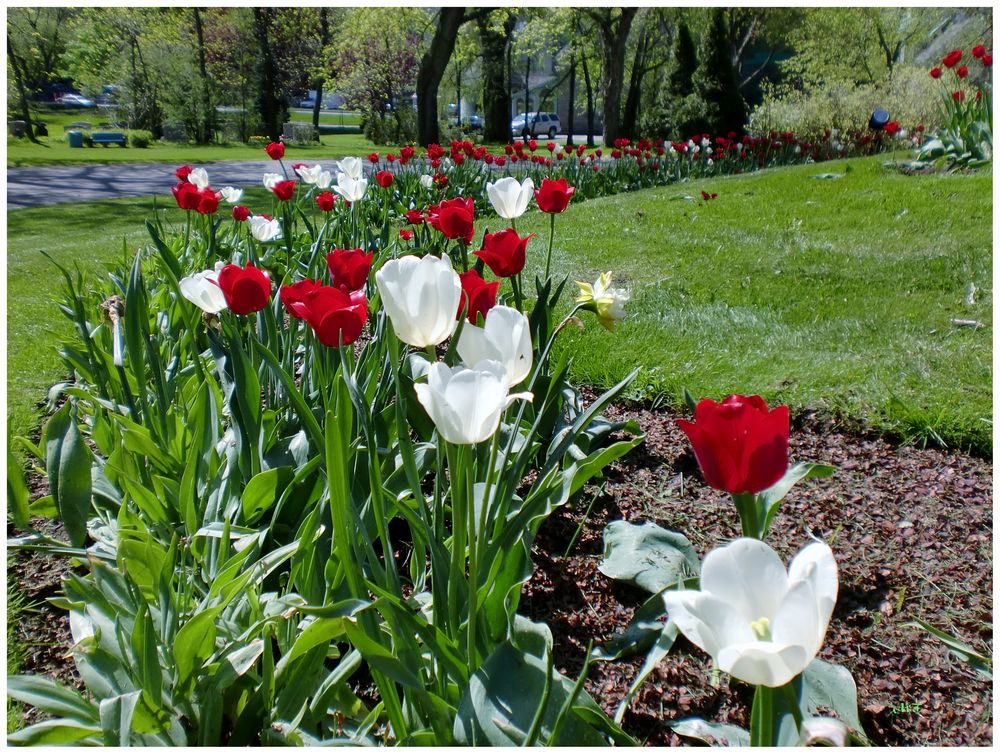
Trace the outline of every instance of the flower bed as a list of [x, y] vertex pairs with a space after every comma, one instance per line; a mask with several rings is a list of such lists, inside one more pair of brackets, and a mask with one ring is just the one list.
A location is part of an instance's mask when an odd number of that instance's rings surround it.
[[[553, 316], [569, 281], [550, 270], [558, 216], [579, 197], [643, 183], [645, 156], [623, 153], [608, 168], [577, 163], [552, 179], [546, 157], [517, 177], [495, 175], [463, 145], [453, 145], [449, 172], [380, 171], [365, 179], [360, 159], [341, 160], [336, 179], [320, 166], [294, 166], [262, 177], [274, 197], [268, 215], [250, 210], [238, 188], [212, 189], [205, 169], [181, 168], [174, 192], [184, 223], [148, 222], [153, 246], [100, 291], [86, 292], [68, 271], [65, 311], [79, 335], [62, 353], [75, 381], [56, 390], [66, 397], [33, 450], [46, 469], [50, 494], [28, 507], [26, 489], [13, 476], [12, 507], [22, 529], [32, 514], [61, 518], [70, 541], [32, 535], [16, 543], [79, 559], [88, 571], [67, 577], [58, 605], [69, 612], [74, 658], [92, 699], [36, 678], [13, 678], [11, 695], [58, 716], [13, 735], [16, 743], [194, 744], [361, 743], [434, 744], [636, 743], [583, 689], [589, 665], [574, 679], [554, 671], [551, 631], [518, 611], [522, 591], [532, 572], [532, 543], [545, 519], [644, 439], [635, 422], [610, 422], [600, 415], [631, 378], [588, 403], [567, 380], [568, 359], [552, 359], [552, 344], [566, 325], [591, 314], [609, 330], [624, 316], [629, 293], [614, 287], [611, 273], [578, 285], [571, 313], [558, 323]], [[788, 409], [766, 407], [758, 397], [733, 396], [720, 403], [702, 399], [686, 429], [708, 484], [732, 494], [744, 536], [700, 558], [683, 534], [618, 521], [607, 528], [604, 572], [652, 593], [623, 637], [586, 655], [596, 663], [653, 648], [630, 696], [681, 632], [711, 655], [721, 669], [757, 689], [748, 732], [726, 727], [726, 734], [757, 743], [840, 742], [862, 734], [850, 673], [817, 659], [837, 596], [837, 565], [827, 544], [807, 543], [788, 569], [765, 541], [782, 499], [799, 479], [829, 475], [830, 467], [788, 463]], [[542, 252], [515, 225], [532, 200], [550, 217], [544, 276], [524, 281], [525, 256]], [[483, 196], [509, 227], [474, 243], [474, 218]], [[674, 165], [680, 172], [719, 164], [693, 156]], [[687, 721], [688, 735], [716, 729], [707, 721]], [[842, 722], [817, 717], [820, 708], [836, 710]], [[446, 157], [439, 147], [426, 155], [432, 167]], [[285, 149], [273, 143], [267, 155], [280, 163]], [[743, 595], [730, 593], [738, 577], [748, 579]]]

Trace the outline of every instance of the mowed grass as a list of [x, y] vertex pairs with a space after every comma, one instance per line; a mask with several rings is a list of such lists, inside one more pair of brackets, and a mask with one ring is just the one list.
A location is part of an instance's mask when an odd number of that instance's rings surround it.
[[[575, 380], [604, 388], [641, 365], [632, 398], [680, 406], [684, 386], [696, 397], [753, 392], [790, 405], [796, 413], [820, 410], [911, 442], [937, 442], [985, 453], [992, 447], [992, 360], [991, 174], [906, 176], [882, 167], [883, 158], [868, 158], [694, 182], [574, 204], [557, 218], [553, 270], [570, 277], [564, 302], [575, 293], [574, 280], [593, 280], [600, 271], [613, 270], [617, 284], [631, 289], [628, 317], [612, 334], [602, 329], [590, 313], [580, 314], [586, 331], [564, 330], [558, 346], [573, 353]], [[8, 212], [8, 417], [15, 435], [37, 424], [36, 403], [62, 374], [53, 336], [69, 335], [69, 326], [54, 304], [62, 282], [38, 250], [96, 272], [122, 256], [123, 236], [130, 256], [147, 241], [142, 222], [152, 210], [152, 201], [135, 199]], [[538, 231], [528, 250], [533, 272], [544, 266], [549, 218], [533, 211], [518, 221], [519, 232]], [[497, 231], [501, 222], [494, 216], [478, 223], [477, 244], [485, 227]], [[713, 202], [691, 201], [702, 189], [719, 194]], [[955, 326], [952, 319], [979, 321], [982, 327]], [[812, 175], [842, 172], [840, 179], [818, 180]], [[975, 286], [974, 303], [967, 303], [970, 283]]]
[[[769, 401], [787, 402], [795, 411], [813, 410], [844, 417], [912, 443], [937, 442], [987, 453], [992, 447], [992, 173], [907, 176], [883, 167], [883, 157], [773, 170], [638, 192], [573, 205], [557, 219], [553, 268], [573, 280], [593, 281], [601, 271], [613, 270], [616, 284], [630, 288], [629, 317], [611, 334], [584, 311], [585, 332], [569, 328], [561, 337], [561, 348], [572, 352], [577, 381], [607, 387], [641, 365], [633, 396], [681, 406], [684, 386], [695, 396], [719, 399], [730, 393], [759, 393]], [[528, 256], [543, 268], [549, 220], [534, 215], [518, 229], [538, 232]], [[701, 202], [700, 190], [719, 193], [716, 200]], [[958, 326], [952, 320], [978, 321], [982, 327]], [[840, 179], [814, 179], [822, 173], [843, 173]]]
[[[61, 126], [53, 126], [50, 122], [48, 126], [50, 137], [41, 137], [40, 144], [34, 144], [24, 139], [7, 139], [7, 167], [20, 167], [59, 164], [115, 163], [126, 162], [204, 162], [226, 160], [253, 160], [262, 159], [262, 147], [238, 144], [195, 146], [196, 145], [155, 142], [145, 148], [105, 146], [70, 148], [66, 140]], [[294, 161], [305, 161], [365, 154], [377, 148], [361, 134], [332, 134], [321, 136], [320, 144], [303, 146], [287, 144], [287, 155]], [[77, 114], [72, 120], [88, 120], [96, 127], [100, 119], [96, 117], [88, 118], [86, 114]]]

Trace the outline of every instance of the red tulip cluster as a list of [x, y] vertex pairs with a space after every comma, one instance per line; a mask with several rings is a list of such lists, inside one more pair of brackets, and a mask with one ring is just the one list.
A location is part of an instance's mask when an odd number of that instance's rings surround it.
[[359, 290], [349, 293], [339, 288], [323, 285], [318, 281], [304, 280], [297, 283], [283, 286], [280, 292], [280, 298], [290, 316], [307, 322], [323, 345], [335, 348], [351, 344], [359, 337], [368, 318], [367, 301], [363, 291]]
[[[221, 196], [209, 188], [200, 188], [188, 182], [186, 178], [191, 169], [183, 166], [188, 169], [184, 179], [171, 189], [179, 208], [185, 210], [194, 211], [204, 215], [212, 214], [217, 211]], [[181, 173], [183, 169], [178, 169], [177, 174]]]

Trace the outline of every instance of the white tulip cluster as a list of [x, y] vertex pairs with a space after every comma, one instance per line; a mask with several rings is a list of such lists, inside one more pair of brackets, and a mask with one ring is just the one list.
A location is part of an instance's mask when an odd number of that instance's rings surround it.
[[[466, 323], [456, 346], [463, 363], [452, 368], [438, 361], [429, 366], [426, 384], [414, 385], [418, 399], [428, 413], [444, 440], [457, 445], [477, 444], [496, 434], [503, 413], [516, 399], [532, 400], [530, 392], [510, 394], [510, 388], [526, 379], [532, 368], [532, 354], [529, 323], [525, 315], [510, 307], [496, 306], [488, 312], [483, 329]], [[439, 258], [429, 255], [421, 259], [410, 256], [388, 262], [375, 275], [384, 308], [400, 340], [417, 348], [435, 347], [453, 335], [458, 323], [456, 318], [462, 294], [461, 282], [448, 257]]]

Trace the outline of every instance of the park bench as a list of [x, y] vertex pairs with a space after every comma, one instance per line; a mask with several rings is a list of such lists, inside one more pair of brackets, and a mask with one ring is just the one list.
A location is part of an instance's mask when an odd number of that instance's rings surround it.
[[125, 135], [119, 132], [109, 132], [105, 133], [91, 133], [91, 140], [92, 144], [97, 145], [99, 144], [106, 147], [110, 144], [117, 144], [122, 147], [127, 147], [127, 141]]

